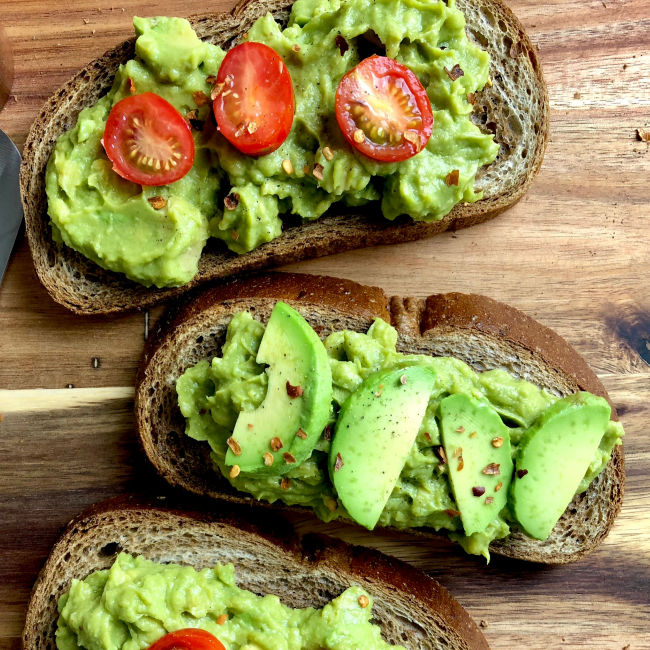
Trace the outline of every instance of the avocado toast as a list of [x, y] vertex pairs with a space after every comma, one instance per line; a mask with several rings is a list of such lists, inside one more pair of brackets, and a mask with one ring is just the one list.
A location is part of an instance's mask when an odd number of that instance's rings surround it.
[[[300, 539], [287, 523], [274, 516], [273, 521], [256, 516], [253, 525], [251, 515], [240, 509], [236, 514], [227, 510], [220, 513], [204, 509], [181, 513], [172, 502], [121, 497], [94, 506], [72, 521], [53, 549], [34, 586], [23, 635], [23, 648], [54, 648], [57, 623], [57, 601], [69, 588], [73, 579], [82, 580], [93, 572], [111, 567], [120, 552], [161, 563], [174, 563], [202, 569], [218, 564], [233, 563], [238, 586], [258, 594], [274, 594], [290, 607], [321, 607], [350, 587], [362, 588], [374, 599], [373, 614], [385, 641], [410, 649], [450, 648], [454, 650], [482, 650], [489, 648], [478, 627], [463, 608], [434, 580], [410, 566], [376, 552], [351, 546], [326, 537], [310, 535]], [[151, 629], [153, 621], [137, 617], [132, 624]], [[235, 603], [226, 619], [242, 612]], [[273, 621], [266, 621], [264, 627], [273, 632]], [[360, 597], [359, 607], [371, 604]]]
[[[540, 165], [547, 137], [547, 95], [534, 50], [516, 18], [498, 1], [475, 5], [459, 3], [467, 18], [469, 34], [485, 44], [491, 55], [493, 83], [474, 98], [474, 121], [488, 131], [495, 131], [500, 150], [496, 161], [482, 171], [477, 181], [477, 189], [485, 194], [478, 203], [460, 204], [446, 217], [433, 223], [414, 223], [401, 218], [390, 224], [380, 221], [369, 208], [365, 213], [330, 215], [313, 222], [293, 226], [286, 224], [282, 236], [240, 257], [210, 248], [202, 255], [198, 273], [192, 282], [181, 288], [165, 290], [146, 289], [96, 266], [76, 253], [52, 240], [46, 210], [42, 173], [56, 138], [71, 126], [80, 109], [94, 104], [107, 89], [119, 64], [132, 57], [134, 45], [132, 39], [92, 64], [75, 78], [50, 101], [35, 124], [25, 149], [22, 184], [30, 243], [38, 274], [55, 299], [74, 310], [87, 313], [105, 313], [146, 306], [187, 289], [194, 284], [267, 266], [370, 245], [416, 239], [449, 229], [468, 226], [494, 216], [514, 203], [523, 195]], [[279, 19], [285, 18], [288, 5], [279, 3], [244, 3], [227, 15], [197, 18], [193, 23], [198, 35], [226, 45], [246, 31], [255, 19], [269, 10]]]
[[[147, 345], [136, 390], [136, 415], [143, 448], [160, 474], [171, 483], [199, 494], [245, 503], [255, 503], [255, 499], [234, 490], [213, 466], [209, 446], [183, 435], [185, 424], [178, 407], [175, 383], [187, 368], [218, 355], [228, 324], [235, 313], [246, 310], [265, 323], [278, 299], [295, 307], [322, 337], [336, 330], [366, 331], [375, 318], [382, 318], [398, 330], [397, 350], [403, 352], [455, 358], [478, 370], [505, 369], [514, 376], [524, 378], [555, 395], [567, 396], [583, 390], [607, 399], [603, 386], [585, 363], [563, 339], [513, 308], [478, 295], [444, 294], [421, 300], [386, 296], [381, 290], [334, 278], [288, 274], [273, 274], [244, 281], [235, 281], [203, 293], [178, 309], [170, 310]], [[607, 467], [585, 492], [576, 496], [546, 541], [536, 540], [515, 527], [505, 540], [491, 542], [490, 551], [519, 559], [554, 564], [572, 561], [593, 550], [607, 534], [620, 508], [624, 479], [622, 447], [616, 446]], [[416, 534], [431, 535], [432, 530], [412, 529]]]

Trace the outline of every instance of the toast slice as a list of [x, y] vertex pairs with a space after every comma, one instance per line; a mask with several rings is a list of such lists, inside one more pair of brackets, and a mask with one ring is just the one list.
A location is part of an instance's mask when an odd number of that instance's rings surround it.
[[[477, 94], [473, 119], [484, 130], [494, 132], [500, 149], [497, 159], [478, 173], [476, 187], [484, 192], [484, 198], [476, 203], [459, 204], [441, 221], [430, 223], [416, 222], [404, 217], [391, 222], [380, 216], [376, 205], [341, 213], [333, 213], [306, 224], [286, 223], [282, 236], [244, 255], [231, 254], [220, 242], [210, 241], [201, 258], [198, 273], [189, 284], [173, 289], [146, 288], [117, 273], [105, 270], [70, 248], [53, 242], [45, 191], [45, 168], [57, 138], [73, 126], [81, 109], [94, 104], [109, 89], [118, 66], [134, 56], [134, 38], [128, 40], [89, 64], [50, 98], [33, 124], [24, 147], [20, 182], [29, 244], [38, 276], [54, 300], [77, 313], [111, 313], [147, 307], [207, 281], [362, 247], [415, 240], [449, 230], [477, 224], [495, 216], [518, 201], [527, 190], [541, 164], [548, 136], [548, 95], [535, 50], [519, 21], [501, 0], [457, 0], [456, 4], [466, 15], [468, 32], [491, 56], [491, 78], [494, 84]], [[229, 13], [197, 16], [190, 19], [199, 36], [223, 47], [228, 47], [247, 31], [257, 18], [270, 10], [279, 21], [286, 20], [292, 0], [244, 0]]]
[[[184, 435], [185, 421], [178, 407], [175, 381], [190, 365], [219, 355], [229, 321], [236, 312], [246, 310], [265, 323], [277, 299], [285, 301], [301, 313], [322, 338], [334, 330], [347, 329], [365, 332], [377, 316], [391, 323], [398, 330], [398, 351], [459, 358], [477, 370], [501, 368], [561, 396], [584, 389], [609, 400], [606, 390], [589, 366], [563, 338], [514, 308], [479, 295], [454, 293], [432, 295], [425, 299], [387, 297], [382, 290], [341, 279], [303, 274], [274, 273], [245, 280], [236, 280], [200, 293], [162, 316], [154, 334], [148, 339], [138, 375], [135, 398], [137, 427], [145, 453], [161, 475], [171, 484], [201, 495], [247, 504], [260, 503], [250, 496], [234, 490], [212, 465], [208, 446]], [[617, 446], [605, 470], [584, 493], [576, 496], [547, 540], [538, 542], [513, 527], [508, 539], [493, 542], [489, 550], [509, 557], [552, 565], [574, 561], [596, 548], [608, 533], [620, 509], [624, 486], [624, 461], [622, 447]], [[417, 535], [436, 535], [432, 530], [412, 530]], [[618, 417], [612, 404], [612, 419]], [[285, 506], [263, 504], [273, 509]]]
[[321, 607], [352, 584], [361, 585], [374, 596], [373, 614], [387, 643], [405, 645], [408, 649], [485, 650], [489, 647], [478, 627], [457, 601], [436, 581], [406, 564], [377, 552], [351, 546], [327, 537], [312, 535], [299, 539], [287, 523], [275, 517], [272, 525], [252, 521], [244, 513], [182, 512], [173, 508], [163, 500], [150, 501], [131, 497], [119, 497], [94, 506], [72, 521], [54, 547], [34, 586], [28, 607], [22, 645], [27, 650], [54, 649], [58, 599], [68, 589], [72, 578], [82, 579], [94, 571], [109, 567], [120, 551], [143, 556], [154, 561], [186, 564], [201, 569], [220, 563], [234, 563], [237, 585], [259, 594], [277, 594], [284, 604], [294, 607]]

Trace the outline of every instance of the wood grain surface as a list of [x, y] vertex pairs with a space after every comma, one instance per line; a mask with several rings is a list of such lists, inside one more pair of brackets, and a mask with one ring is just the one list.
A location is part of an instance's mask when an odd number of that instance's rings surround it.
[[[538, 47], [550, 93], [552, 135], [543, 168], [527, 197], [507, 213], [481, 226], [415, 243], [357, 251], [291, 266], [292, 270], [336, 275], [383, 287], [389, 293], [420, 296], [447, 290], [480, 292], [515, 305], [566, 337], [594, 367], [617, 405], [626, 429], [627, 491], [621, 515], [602, 547], [579, 564], [555, 568], [532, 566], [496, 558], [489, 565], [442, 541], [434, 545], [399, 534], [369, 534], [346, 525], [325, 525], [302, 517], [295, 521], [300, 530], [324, 530], [356, 543], [369, 544], [427, 570], [449, 589], [481, 624], [493, 649], [581, 648], [639, 650], [650, 647], [650, 408], [650, 209], [649, 205], [650, 145], [637, 139], [637, 129], [650, 129], [650, 0], [514, 0], [509, 2]], [[140, 455], [133, 433], [131, 388], [148, 323], [154, 323], [161, 309], [109, 319], [76, 317], [53, 302], [36, 280], [26, 242], [19, 241], [0, 292], [0, 648], [18, 648], [26, 603], [36, 574], [63, 526], [86, 505], [124, 491], [161, 492], [167, 490]], [[31, 122], [47, 97], [81, 66], [130, 35], [131, 15], [179, 15], [230, 8], [230, 0], [198, 5], [178, 0], [115, 2], [108, 0], [5, 0], [0, 3], [0, 21], [13, 51], [15, 74], [10, 97], [0, 116], [0, 126], [22, 147]]]

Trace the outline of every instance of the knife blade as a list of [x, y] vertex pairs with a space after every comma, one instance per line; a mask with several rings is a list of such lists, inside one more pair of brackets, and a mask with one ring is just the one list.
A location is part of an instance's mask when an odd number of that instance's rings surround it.
[[23, 219], [23, 213], [20, 194], [19, 177], [21, 158], [20, 154], [14, 144], [4, 132], [0, 129], [0, 283], [2, 280]]

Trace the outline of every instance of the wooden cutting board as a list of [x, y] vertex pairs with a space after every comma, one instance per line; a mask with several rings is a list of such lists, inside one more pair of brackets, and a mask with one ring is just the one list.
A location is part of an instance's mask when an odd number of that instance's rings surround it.
[[[419, 296], [449, 290], [481, 292], [517, 306], [566, 337], [595, 368], [618, 407], [626, 428], [627, 490], [623, 509], [611, 534], [597, 552], [577, 564], [553, 569], [494, 559], [489, 566], [442, 541], [434, 545], [399, 534], [369, 534], [352, 527], [297, 519], [298, 529], [327, 531], [350, 541], [373, 546], [423, 568], [448, 587], [480, 624], [494, 649], [592, 648], [613, 650], [650, 648], [650, 452], [650, 288], [650, 145], [640, 140], [639, 131], [650, 130], [650, 0], [554, 0], [545, 3], [517, 0], [510, 3], [538, 47], [550, 93], [552, 134], [543, 167], [529, 194], [517, 206], [490, 223], [425, 241], [353, 252], [294, 265], [293, 270], [336, 275], [383, 287], [388, 293]], [[166, 489], [142, 459], [132, 431], [132, 384], [144, 337], [161, 310], [108, 319], [76, 317], [54, 303], [36, 280], [26, 242], [20, 241], [0, 290], [0, 603], [0, 648], [17, 648], [30, 588], [53, 542], [66, 522], [88, 504], [125, 491], [161, 492]], [[230, 0], [197, 5], [177, 0], [118, 2], [107, 0], [6, 0], [0, 4], [0, 23], [9, 35], [16, 67], [12, 94], [0, 118], [0, 126], [22, 147], [31, 122], [46, 98], [80, 67], [130, 35], [131, 15], [179, 15], [230, 8]]]

